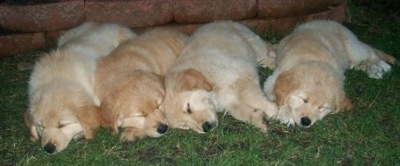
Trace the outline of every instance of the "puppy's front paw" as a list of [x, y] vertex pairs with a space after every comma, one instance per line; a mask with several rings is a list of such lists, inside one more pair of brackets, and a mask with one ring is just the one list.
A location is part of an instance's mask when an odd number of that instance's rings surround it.
[[118, 134], [118, 126], [117, 126], [113, 123], [104, 123], [104, 122], [100, 125], [107, 130], [109, 133], [110, 131], [110, 134], [114, 136], [114, 135]]
[[94, 137], [94, 131], [92, 130], [85, 130], [83, 134], [84, 138], [88, 140], [95, 138]]
[[289, 118], [285, 119], [281, 119], [280, 121], [282, 125], [283, 124], [289, 126], [294, 126], [295, 122], [294, 122], [293, 118]]
[[251, 123], [257, 127], [261, 129], [262, 132], [267, 132], [269, 123], [268, 119], [266, 118], [263, 112], [258, 110], [254, 110], [254, 114], [253, 112]]
[[385, 62], [381, 60], [375, 64], [371, 64], [369, 67], [367, 72], [369, 77], [372, 78], [377, 79], [381, 79], [385, 73], [389, 72], [391, 70], [391, 66]]
[[30, 136], [30, 141], [33, 142], [38, 142], [38, 139], [32, 136]]
[[268, 112], [265, 112], [265, 113], [268, 118], [272, 118], [277, 116], [278, 112], [278, 107], [275, 103], [271, 103], [269, 109], [268, 107]]
[[120, 138], [120, 142], [127, 143], [131, 143], [136, 142], [136, 141], [146, 137], [146, 133], [142, 131], [132, 127], [126, 127], [122, 133]]
[[281, 106], [283, 107], [279, 108], [278, 115], [277, 113], [276, 119], [280, 121], [282, 125], [283, 124], [284, 124], [288, 126], [294, 126], [295, 124], [295, 123], [290, 111], [290, 108], [286, 108], [286, 106]]

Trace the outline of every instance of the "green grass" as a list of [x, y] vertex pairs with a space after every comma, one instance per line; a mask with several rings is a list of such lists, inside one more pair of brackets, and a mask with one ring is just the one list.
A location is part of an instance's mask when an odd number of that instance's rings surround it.
[[[27, 106], [27, 81], [29, 77], [30, 71], [18, 71], [16, 65], [21, 62], [32, 62], [38, 57], [26, 54], [0, 58], [0, 165], [400, 165], [400, 65], [395, 65], [392, 71], [381, 80], [369, 79], [366, 74], [358, 71], [346, 71], [346, 91], [355, 106], [355, 110], [328, 116], [308, 129], [288, 127], [272, 121], [267, 135], [262, 133], [252, 126], [239, 122], [228, 116], [219, 115], [220, 123], [216, 130], [209, 133], [200, 135], [191, 131], [171, 130], [164, 137], [143, 139], [134, 144], [119, 144], [119, 137], [113, 137], [101, 128], [93, 141], [72, 141], [64, 151], [56, 155], [49, 155], [44, 152], [39, 144], [30, 142], [27, 130], [22, 119], [22, 115]], [[400, 27], [400, 18], [396, 15], [388, 15], [381, 11], [360, 7], [352, 7], [352, 20], [348, 25], [360, 39], [400, 59]], [[261, 78], [265, 79], [271, 71], [267, 69], [260, 70]]]

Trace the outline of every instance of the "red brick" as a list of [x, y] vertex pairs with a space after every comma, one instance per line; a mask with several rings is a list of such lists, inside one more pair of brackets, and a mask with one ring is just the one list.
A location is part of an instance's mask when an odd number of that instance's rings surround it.
[[272, 30], [271, 28], [272, 22], [271, 20], [261, 19], [248, 19], [250, 20], [246, 20], [238, 21], [241, 23], [245, 25], [251, 29], [254, 32], [260, 35], [262, 35], [271, 32]]
[[345, 0], [258, 0], [258, 18], [273, 19], [285, 18], [290, 17], [295, 17], [312, 14], [312, 13], [316, 13], [327, 10], [331, 8], [345, 3]]
[[134, 32], [140, 35], [141, 34], [148, 30], [155, 28], [162, 27], [170, 28], [178, 30], [189, 35], [191, 35], [196, 29], [205, 24], [165, 24], [163, 25], [151, 27], [139, 28], [132, 28]]
[[282, 35], [287, 33], [293, 29], [298, 23], [302, 23], [301, 22], [298, 17], [287, 17], [289, 18], [276, 19], [271, 21], [271, 31], [276, 34]]
[[86, 20], [105, 22], [111, 22], [126, 25], [132, 27], [145, 27], [164, 24], [169, 22], [173, 20], [172, 11], [172, 7], [168, 0], [147, 0], [113, 1], [109, 1], [87, 0], [86, 3]]
[[[317, 19], [322, 19], [333, 20], [339, 22], [343, 22], [346, 18], [346, 6], [347, 5], [343, 4], [325, 11], [317, 13], [295, 17], [291, 17], [279, 19], [272, 20], [268, 19], [248, 19], [237, 21], [243, 24], [250, 28], [251, 30], [260, 35], [263, 35], [268, 33], [272, 33], [282, 35], [287, 33], [291, 31], [297, 24]], [[188, 34], [192, 34], [196, 29], [205, 24], [172, 24], [162, 25], [159, 27], [172, 27], [182, 31]], [[141, 33], [150, 28], [134, 28], [134, 32]]]
[[269, 19], [252, 19], [239, 21], [243, 24], [247, 26], [251, 29], [256, 33], [262, 35], [269, 33], [280, 34], [278, 35], [283, 35], [291, 31], [297, 24], [313, 20], [321, 19], [332, 20], [339, 22], [344, 22], [346, 18], [346, 4], [342, 4], [334, 8], [322, 12], [296, 17], [290, 17], [278, 19], [271, 20]]
[[174, 20], [179, 23], [204, 23], [216, 20], [222, 20], [226, 19], [235, 20], [248, 19], [256, 16], [257, 12], [257, 0], [189, 0], [173, 0], [173, 10]]
[[342, 4], [334, 8], [327, 10], [323, 12], [318, 13], [306, 16], [305, 16], [304, 20], [307, 21], [321, 19], [327, 19], [336, 21], [341, 23], [345, 21], [346, 19], [346, 8], [347, 8], [346, 4]]
[[193, 33], [197, 28], [205, 24], [167, 24], [169, 25], [164, 25], [164, 27], [171, 27], [181, 31], [189, 35]]
[[43, 33], [20, 33], [18, 34], [14, 34], [0, 35], [0, 56], [5, 56], [18, 53], [23, 53], [35, 50], [35, 49], [44, 48], [45, 44], [45, 38]]
[[55, 3], [42, 4], [30, 5], [10, 5], [3, 3], [0, 4], [0, 26], [1, 28], [13, 31], [32, 32], [39, 32], [51, 30], [65, 29], [76, 25], [80, 23], [84, 20], [84, 16], [83, 12], [84, 2], [83, 0], [74, 0], [70, 1], [63, 1]]

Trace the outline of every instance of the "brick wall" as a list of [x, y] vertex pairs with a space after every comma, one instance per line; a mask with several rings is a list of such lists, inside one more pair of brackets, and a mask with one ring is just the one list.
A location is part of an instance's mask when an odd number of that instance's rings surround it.
[[45, 47], [54, 47], [56, 39], [63, 30], [73, 27], [87, 20], [94, 21], [119, 23], [131, 27], [139, 33], [148, 28], [159, 26], [172, 26], [188, 33], [192, 32], [199, 26], [210, 21], [227, 19], [238, 21], [246, 25], [259, 34], [272, 33], [282, 34], [291, 30], [296, 24], [310, 20], [317, 19], [328, 19], [343, 22], [346, 17], [346, 7], [345, 0], [233, 0], [124, 0], [112, 0], [108, 1], [102, 0], [59, 0], [52, 3], [34, 3], [24, 4], [12, 3], [12, 0], [6, 0], [0, 3], [0, 56], [10, 55], [16, 53], [21, 53]]

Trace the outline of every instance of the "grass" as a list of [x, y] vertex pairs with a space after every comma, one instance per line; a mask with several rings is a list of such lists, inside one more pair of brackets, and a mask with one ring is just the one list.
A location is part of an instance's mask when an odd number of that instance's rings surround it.
[[[268, 134], [264, 134], [251, 126], [235, 120], [229, 116], [219, 115], [220, 123], [217, 129], [207, 134], [200, 135], [190, 131], [170, 130], [167, 135], [156, 139], [152, 138], [142, 140], [134, 144], [119, 144], [119, 137], [113, 137], [101, 128], [93, 141], [73, 140], [64, 151], [56, 155], [49, 155], [44, 152], [39, 144], [30, 142], [27, 130], [22, 119], [23, 112], [27, 107], [27, 81], [29, 77], [30, 71], [18, 71], [16, 65], [21, 62], [33, 62], [37, 57], [37, 54], [16, 55], [0, 58], [0, 155], [0, 165], [400, 165], [400, 65], [395, 65], [392, 71], [381, 80], [369, 79], [366, 74], [358, 71], [346, 71], [346, 91], [356, 107], [353, 111], [345, 112], [335, 115], [329, 115], [309, 129], [287, 127], [272, 120]], [[352, 21], [346, 24], [362, 40], [371, 45], [395, 56], [400, 60], [400, 47], [398, 47], [400, 32], [400, 19], [398, 15], [392, 14], [386, 14], [382, 11], [362, 6], [352, 6]], [[266, 78], [271, 72], [267, 69], [260, 69], [261, 80]]]

